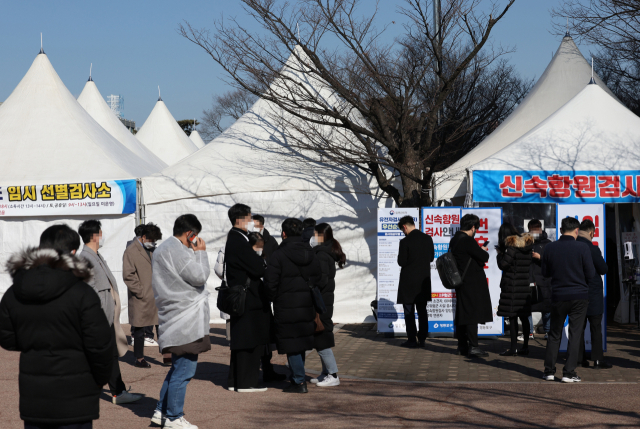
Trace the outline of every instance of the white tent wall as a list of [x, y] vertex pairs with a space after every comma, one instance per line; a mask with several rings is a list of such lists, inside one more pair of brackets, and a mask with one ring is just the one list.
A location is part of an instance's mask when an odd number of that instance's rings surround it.
[[207, 286], [211, 293], [210, 300], [212, 323], [221, 322], [216, 306], [217, 292], [213, 289], [222, 283], [213, 272], [213, 268], [219, 249], [226, 243], [226, 235], [231, 227], [227, 214], [229, 207], [237, 202], [251, 206], [253, 214], [262, 214], [265, 218], [266, 228], [279, 241], [282, 221], [289, 217], [313, 217], [319, 222], [331, 223], [336, 239], [340, 242], [347, 257], [347, 266], [336, 274], [336, 296], [333, 320], [337, 323], [359, 323], [372, 318], [370, 302], [376, 298], [377, 237], [376, 222], [378, 198], [365, 194], [345, 194], [337, 195], [319, 191], [278, 191], [274, 192], [260, 192], [176, 200], [157, 204], [145, 205], [145, 221], [159, 224], [165, 238], [170, 236], [175, 219], [182, 214], [191, 213], [197, 216], [204, 227], [200, 236], [207, 242], [207, 251], [212, 270]]
[[117, 215], [58, 217], [53, 216], [4, 218], [0, 220], [0, 296], [13, 284], [11, 278], [4, 268], [7, 261], [11, 255], [28, 247], [37, 247], [41, 233], [50, 226], [63, 223], [68, 225], [76, 231], [82, 222], [89, 219], [97, 219], [101, 221], [103, 234], [105, 241], [100, 251], [117, 280], [122, 308], [120, 319], [121, 323], [128, 323], [128, 306], [127, 289], [122, 278], [122, 260], [126, 242], [132, 239], [135, 226], [135, 214]]

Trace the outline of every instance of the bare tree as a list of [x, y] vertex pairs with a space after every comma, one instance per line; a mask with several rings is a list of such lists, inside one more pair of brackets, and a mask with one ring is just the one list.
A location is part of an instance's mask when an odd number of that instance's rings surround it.
[[[380, 38], [385, 29], [376, 29], [377, 6], [367, 15], [360, 10], [360, 0], [302, 0], [293, 5], [275, 0], [243, 0], [247, 12], [267, 33], [260, 33], [233, 20], [216, 22], [214, 35], [208, 29], [196, 29], [186, 23], [179, 28], [182, 35], [203, 48], [230, 76], [229, 83], [273, 104], [286, 114], [281, 116], [288, 143], [296, 149], [313, 151], [321, 162], [342, 166], [355, 166], [375, 179], [380, 188], [400, 206], [429, 206], [434, 173], [447, 157], [465, 150], [454, 145], [461, 137], [482, 127], [493, 126], [494, 119], [474, 122], [483, 116], [449, 114], [447, 102], [455, 91], [461, 92], [468, 88], [489, 70], [508, 49], [493, 46], [489, 40], [491, 32], [515, 0], [494, 1], [470, 0], [445, 0], [435, 30], [432, 2], [425, 0], [406, 0], [406, 5], [398, 10], [405, 22], [403, 36], [388, 44], [381, 43]], [[475, 92], [478, 98], [489, 95]]]
[[208, 141], [212, 140], [225, 130], [231, 121], [238, 120], [243, 114], [247, 112], [257, 99], [255, 95], [243, 89], [233, 89], [219, 96], [214, 96], [212, 107], [203, 111], [201, 134]]

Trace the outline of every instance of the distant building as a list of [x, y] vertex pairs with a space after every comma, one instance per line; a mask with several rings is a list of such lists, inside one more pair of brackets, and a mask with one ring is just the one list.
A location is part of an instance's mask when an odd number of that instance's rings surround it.
[[120, 121], [124, 124], [127, 129], [133, 133], [136, 128], [136, 126], [135, 121], [130, 120], [120, 117], [119, 116]]

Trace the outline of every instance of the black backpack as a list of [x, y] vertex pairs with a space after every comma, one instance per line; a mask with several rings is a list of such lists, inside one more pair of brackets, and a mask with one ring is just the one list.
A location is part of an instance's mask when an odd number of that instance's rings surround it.
[[471, 259], [467, 263], [464, 271], [461, 275], [457, 266], [453, 253], [451, 253], [452, 248], [450, 247], [447, 252], [438, 257], [436, 261], [436, 267], [442, 283], [446, 289], [457, 289], [461, 287], [463, 283], [463, 280], [470, 265]]

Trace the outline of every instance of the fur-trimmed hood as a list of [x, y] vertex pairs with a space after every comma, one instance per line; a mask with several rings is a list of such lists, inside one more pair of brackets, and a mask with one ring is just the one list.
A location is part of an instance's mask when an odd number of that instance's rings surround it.
[[59, 296], [72, 286], [80, 281], [88, 281], [94, 274], [90, 263], [74, 255], [60, 255], [53, 249], [28, 248], [11, 256], [6, 264], [6, 270], [12, 277], [14, 281], [13, 287], [17, 298], [26, 300], [40, 302], [51, 300]]
[[525, 247], [533, 245], [535, 240], [533, 236], [529, 234], [524, 234], [520, 236], [515, 235], [507, 237], [505, 240], [505, 245], [508, 247], [525, 248]]

